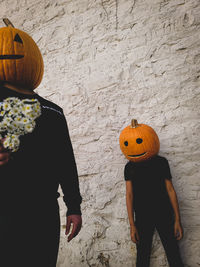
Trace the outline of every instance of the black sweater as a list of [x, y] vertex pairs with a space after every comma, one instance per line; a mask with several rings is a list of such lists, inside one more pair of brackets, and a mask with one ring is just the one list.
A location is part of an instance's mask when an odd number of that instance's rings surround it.
[[59, 197], [58, 188], [60, 184], [64, 195], [63, 199], [68, 209], [67, 215], [74, 214], [81, 214], [80, 205], [82, 200], [79, 189], [79, 184], [76, 164], [65, 117], [61, 108], [55, 104], [41, 97], [37, 94], [31, 95], [16, 92], [10, 89], [4, 87], [0, 87], [0, 102], [9, 97], [16, 97], [20, 99], [38, 99], [41, 105], [42, 113], [36, 120], [36, 126], [32, 133], [27, 134], [20, 137], [20, 146], [18, 151], [13, 153], [9, 163], [0, 167], [0, 212], [5, 212], [10, 209], [14, 210], [35, 209], [44, 208], [51, 209], [52, 204], [56, 202], [56, 199]]

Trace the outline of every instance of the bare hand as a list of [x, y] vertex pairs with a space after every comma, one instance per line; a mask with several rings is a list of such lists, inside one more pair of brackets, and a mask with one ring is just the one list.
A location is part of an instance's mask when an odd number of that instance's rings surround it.
[[138, 243], [139, 241], [139, 235], [136, 227], [134, 226], [132, 226], [130, 230], [131, 238], [131, 239], [134, 243]]
[[10, 158], [10, 154], [11, 154], [8, 150], [4, 148], [3, 144], [3, 140], [5, 139], [1, 139], [0, 142], [0, 166], [7, 164]]
[[82, 219], [81, 215], [71, 215], [67, 216], [66, 230], [65, 234], [68, 235], [70, 231], [71, 226], [72, 224], [72, 229], [70, 235], [68, 237], [68, 242], [70, 242], [79, 232], [81, 228], [82, 224]]
[[181, 225], [179, 221], [175, 221], [174, 226], [174, 234], [177, 240], [181, 240], [183, 236], [183, 230]]

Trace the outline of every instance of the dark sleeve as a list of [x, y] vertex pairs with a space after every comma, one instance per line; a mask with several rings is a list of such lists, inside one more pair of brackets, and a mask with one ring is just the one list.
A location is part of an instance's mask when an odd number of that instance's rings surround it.
[[125, 181], [131, 180], [131, 176], [132, 178], [131, 172], [130, 163], [129, 162], [125, 165], [124, 172], [124, 177]]
[[63, 115], [61, 119], [61, 125], [59, 131], [59, 137], [58, 144], [60, 144], [59, 147], [60, 160], [59, 164], [60, 168], [60, 178], [59, 182], [61, 186], [64, 195], [63, 199], [67, 207], [67, 216], [73, 214], [77, 214], [81, 215], [81, 210], [80, 205], [82, 201], [82, 198], [80, 194], [77, 168], [76, 164], [73, 150], [70, 138], [66, 120], [63, 113]]
[[171, 180], [172, 178], [172, 177], [168, 161], [166, 158], [163, 158], [162, 167], [162, 171], [163, 175], [162, 173], [164, 179], [166, 179]]

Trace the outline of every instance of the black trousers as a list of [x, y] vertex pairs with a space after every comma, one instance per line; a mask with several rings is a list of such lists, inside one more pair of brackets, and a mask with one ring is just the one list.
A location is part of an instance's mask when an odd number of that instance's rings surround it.
[[60, 219], [58, 205], [54, 205], [49, 209], [34, 209], [34, 208], [18, 212], [13, 210], [9, 213], [0, 213], [0, 266], [5, 267], [12, 267], [16, 266], [25, 267], [56, 267], [57, 256], [58, 254], [60, 231]]
[[168, 261], [170, 267], [182, 267], [184, 266], [181, 258], [177, 241], [174, 235], [174, 221], [172, 216], [162, 216], [162, 215], [156, 218], [152, 215], [147, 218], [136, 217], [136, 226], [138, 231], [139, 237], [139, 241], [137, 245], [137, 254], [136, 267], [149, 267], [152, 242], [154, 231], [156, 229], [159, 235], [165, 251]]

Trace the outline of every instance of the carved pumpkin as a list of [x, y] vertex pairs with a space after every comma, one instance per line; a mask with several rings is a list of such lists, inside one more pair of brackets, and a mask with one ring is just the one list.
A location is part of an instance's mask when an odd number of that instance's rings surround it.
[[121, 133], [119, 138], [120, 146], [121, 149], [126, 158], [130, 161], [137, 162], [143, 161], [151, 158], [157, 154], [158, 154], [160, 146], [159, 139], [156, 133], [150, 126], [143, 124], [139, 124], [138, 125], [137, 120], [132, 120], [132, 124], [127, 127], [123, 129]]
[[0, 28], [0, 82], [7, 82], [11, 84], [27, 88], [35, 89], [41, 82], [44, 70], [43, 61], [40, 51], [38, 47], [32, 38], [26, 33], [20, 30], [13, 27], [9, 20], [4, 19], [4, 21], [8, 27]]

